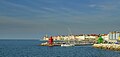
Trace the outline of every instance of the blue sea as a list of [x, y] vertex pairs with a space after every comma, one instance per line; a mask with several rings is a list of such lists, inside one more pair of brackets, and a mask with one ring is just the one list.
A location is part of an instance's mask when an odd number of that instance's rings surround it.
[[58, 46], [52, 47], [43, 46], [39, 46], [37, 45], [41, 43], [44, 41], [34, 40], [0, 40], [0, 57], [120, 57], [120, 51], [116, 51], [104, 50], [94, 48], [91, 46], [83, 46], [67, 47], [62, 47]]

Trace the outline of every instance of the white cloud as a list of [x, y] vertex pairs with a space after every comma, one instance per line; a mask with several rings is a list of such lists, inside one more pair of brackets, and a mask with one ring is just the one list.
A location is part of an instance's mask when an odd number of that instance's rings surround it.
[[[7, 1], [4, 1], [3, 3], [12, 7], [15, 7], [16, 9], [20, 9], [19, 8], [24, 10], [27, 11], [32, 12], [41, 13], [41, 10], [32, 8], [32, 7], [25, 5], [23, 5], [11, 2]], [[14, 8], [14, 10], [15, 10], [15, 9]]]
[[96, 7], [98, 5], [94, 4], [90, 4], [92, 5], [89, 5], [89, 7]]
[[103, 10], [118, 10], [119, 8], [119, 3], [101, 3], [99, 4], [92, 4], [88, 5], [89, 7], [98, 9]]
[[104, 10], [114, 10], [118, 9], [117, 6], [118, 5], [99, 5], [99, 9], [100, 8]]

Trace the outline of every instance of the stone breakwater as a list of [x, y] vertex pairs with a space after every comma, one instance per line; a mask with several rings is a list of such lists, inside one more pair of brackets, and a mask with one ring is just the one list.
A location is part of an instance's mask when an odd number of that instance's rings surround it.
[[120, 44], [94, 44], [93, 47], [103, 49], [111, 50], [120, 51]]

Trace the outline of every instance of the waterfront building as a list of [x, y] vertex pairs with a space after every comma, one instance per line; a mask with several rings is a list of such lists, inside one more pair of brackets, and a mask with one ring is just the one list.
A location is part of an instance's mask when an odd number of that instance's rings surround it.
[[49, 40], [48, 34], [47, 36], [46, 34], [43, 38], [43, 40]]
[[89, 35], [85, 35], [85, 38], [88, 39], [94, 39], [98, 36], [96, 35], [91, 35], [93, 34]]
[[61, 40], [61, 37], [59, 36], [53, 36], [53, 38], [52, 36], [53, 40]]
[[101, 34], [101, 37], [106, 41], [110, 40], [109, 39], [109, 34]]
[[113, 32], [109, 32], [108, 36], [109, 35], [108, 39], [109, 38], [108, 42], [115, 43], [116, 43], [120, 36], [120, 32], [114, 31]]
[[64, 41], [65, 40], [69, 40], [69, 38], [66, 34], [65, 36], [62, 36], [62, 40]]
[[117, 40], [120, 36], [120, 32], [114, 31], [115, 32], [110, 32], [109, 35], [109, 39], [112, 40]]
[[109, 35], [109, 39], [113, 39], [113, 32], [110, 32]]
[[81, 41], [85, 39], [85, 35], [75, 35], [75, 38], [79, 41]]
[[[103, 41], [112, 42], [116, 42], [120, 36], [120, 32], [113, 31], [115, 32], [109, 32], [109, 34], [98, 34], [100, 35], [94, 34], [86, 34], [72, 35], [60, 35], [51, 37], [53, 38], [53, 40], [57, 41], [55, 40], [60, 41], [74, 41], [72, 40], [79, 41], [87, 41], [85, 42], [89, 41], [87, 42], [93, 42], [97, 41], [99, 35], [100, 36], [105, 40]], [[43, 40], [49, 40], [49, 37], [46, 35], [47, 36], [43, 37]]]
[[119, 39], [120, 36], [120, 32], [117, 32], [116, 34], [116, 38]]

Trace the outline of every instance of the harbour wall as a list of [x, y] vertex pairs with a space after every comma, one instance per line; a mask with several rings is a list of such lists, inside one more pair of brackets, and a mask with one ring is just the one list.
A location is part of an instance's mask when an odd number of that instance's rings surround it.
[[120, 44], [94, 44], [93, 47], [96, 48], [109, 50], [120, 51]]

